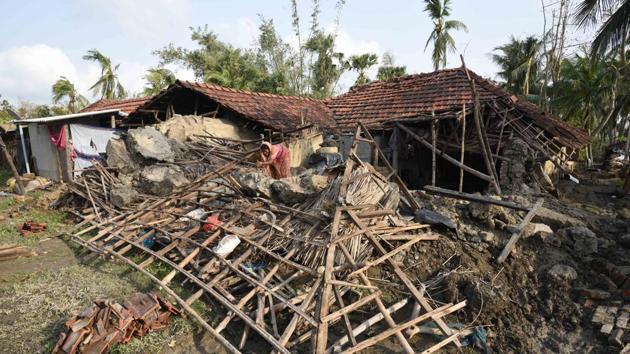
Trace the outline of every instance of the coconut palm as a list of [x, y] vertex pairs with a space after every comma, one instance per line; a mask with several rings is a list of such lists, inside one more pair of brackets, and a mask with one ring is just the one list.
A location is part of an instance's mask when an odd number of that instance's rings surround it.
[[622, 62], [625, 64], [626, 60], [625, 46], [630, 34], [630, 0], [582, 0], [577, 6], [577, 10], [575, 16], [580, 26], [593, 26], [601, 20], [606, 20], [598, 30], [595, 38], [591, 46], [591, 52], [594, 54], [598, 53], [602, 54], [606, 52], [610, 49], [619, 50]]
[[120, 64], [113, 66], [111, 60], [96, 49], [93, 49], [88, 51], [86, 55], [83, 56], [83, 59], [88, 61], [97, 62], [101, 67], [101, 75], [95, 84], [90, 87], [94, 96], [99, 96], [103, 99], [121, 99], [127, 96], [126, 92], [119, 80], [117, 72], [119, 68]]
[[541, 41], [532, 35], [523, 40], [519, 40], [512, 36], [509, 43], [495, 48], [495, 51], [499, 51], [502, 53], [493, 55], [493, 60], [501, 69], [498, 74], [506, 83], [508, 89], [518, 94], [529, 95], [531, 87], [535, 84], [540, 66], [540, 57]]
[[158, 93], [176, 81], [175, 75], [169, 70], [165, 68], [152, 68], [147, 70], [147, 74], [143, 77], [147, 82], [143, 92], [145, 96], [152, 96]]
[[361, 55], [355, 55], [350, 57], [349, 60], [351, 68], [359, 73], [355, 83], [356, 86], [360, 86], [365, 84], [369, 82], [370, 80], [367, 75], [367, 70], [378, 63], [378, 56], [375, 54], [366, 53]]
[[88, 105], [88, 101], [85, 97], [78, 93], [73, 83], [65, 77], [61, 76], [52, 86], [52, 93], [53, 95], [52, 100], [54, 104], [58, 104], [65, 99], [67, 99], [67, 110], [71, 113], [75, 113]]
[[425, 4], [424, 11], [428, 13], [430, 18], [434, 23], [434, 28], [425, 45], [425, 50], [432, 41], [433, 49], [432, 59], [434, 67], [436, 71], [441, 67], [445, 67], [447, 62], [447, 53], [456, 51], [455, 42], [449, 31], [460, 30], [469, 31], [463, 22], [456, 20], [447, 20], [446, 17], [450, 15], [451, 10], [450, 5], [452, 0], [424, 0]]

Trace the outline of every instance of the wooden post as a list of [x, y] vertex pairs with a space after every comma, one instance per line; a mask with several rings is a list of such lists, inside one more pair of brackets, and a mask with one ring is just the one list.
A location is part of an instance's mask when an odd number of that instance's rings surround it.
[[[464, 166], [465, 145], [466, 123], [466, 106], [464, 102], [462, 112], [462, 136], [461, 141], [460, 164]], [[459, 192], [463, 192], [463, 184], [464, 172], [463, 168], [460, 167]]]
[[470, 84], [473, 96], [473, 101], [474, 105], [473, 114], [478, 137], [479, 138], [480, 146], [488, 174], [491, 178], [491, 183], [498, 194], [502, 194], [500, 187], [496, 178], [496, 172], [491, 162], [489, 154], [482, 129], [482, 124], [480, 116], [480, 106], [479, 100], [474, 81], [470, 75], [466, 67], [463, 55], [460, 55], [462, 65]]
[[436, 186], [436, 127], [435, 114], [433, 109], [431, 113], [433, 118], [431, 122], [431, 127], [432, 147], [432, 186]]
[[399, 164], [400, 146], [399, 142], [401, 137], [401, 132], [399, 128], [395, 126], [393, 133], [391, 134], [395, 134], [396, 138], [396, 144], [393, 148], [392, 155], [392, 166], [395, 172], [398, 173], [400, 168]]
[[13, 162], [13, 160], [9, 153], [3, 140], [0, 133], [0, 149], [1, 149], [6, 161], [10, 168], [14, 177], [16, 180], [16, 184], [18, 188], [18, 193], [22, 195], [26, 194], [25, 193], [25, 189], [20, 178], [20, 176]]
[[497, 260], [498, 263], [505, 261], [520, 238], [524, 229], [531, 221], [536, 214], [538, 210], [542, 205], [545, 199], [540, 198], [517, 227], [517, 231], [513, 233], [510, 239], [503, 250], [499, 256]]
[[[492, 182], [492, 176], [485, 174], [470, 167], [462, 164], [457, 160], [446, 154], [442, 151], [436, 148], [436, 153], [438, 154], [447, 161], [456, 166], [461, 168], [477, 177], [478, 177], [488, 182]], [[396, 123], [399, 128], [404, 131], [424, 146], [430, 149], [433, 149], [433, 146], [423, 138], [416, 134], [411, 130], [400, 123]]]

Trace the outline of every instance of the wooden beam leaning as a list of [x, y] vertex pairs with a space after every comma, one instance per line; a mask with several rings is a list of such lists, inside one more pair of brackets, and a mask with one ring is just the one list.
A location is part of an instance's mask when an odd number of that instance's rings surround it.
[[[466, 165], [461, 163], [447, 154], [436, 148], [436, 153], [447, 161], [456, 166], [461, 168], [477, 177], [482, 179], [488, 182], [492, 182], [492, 176], [488, 175], [474, 169]], [[423, 145], [424, 146], [429, 149], [433, 149], [433, 146], [425, 139], [421, 137], [414, 132], [410, 129], [400, 123], [396, 123], [397, 126]]]
[[502, 251], [497, 260], [498, 263], [505, 261], [520, 238], [524, 229], [531, 221], [536, 214], [538, 210], [542, 205], [545, 199], [540, 198], [531, 209], [525, 217], [517, 227], [517, 231], [513, 233], [510, 239]]
[[488, 174], [491, 176], [491, 183], [498, 194], [502, 194], [497, 178], [496, 170], [492, 162], [492, 158], [488, 149], [488, 145], [482, 127], [479, 98], [476, 89], [475, 84], [466, 67], [464, 60], [463, 55], [460, 55], [463, 67], [471, 87], [473, 98], [474, 107], [473, 112], [474, 119], [479, 139], [483, 157], [485, 162]]

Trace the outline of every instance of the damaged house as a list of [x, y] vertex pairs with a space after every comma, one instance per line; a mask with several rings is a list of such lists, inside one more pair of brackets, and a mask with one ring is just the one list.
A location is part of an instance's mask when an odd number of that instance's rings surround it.
[[31, 170], [40, 176], [56, 181], [71, 181], [73, 177], [73, 172], [91, 165], [93, 159], [100, 160], [100, 154], [104, 154], [107, 142], [128, 114], [144, 102], [147, 98], [136, 98], [127, 100], [102, 100], [95, 102], [78, 113], [57, 116], [15, 120], [14, 123], [22, 127], [23, 132], [20, 136], [22, 145], [25, 152], [26, 170]]
[[[353, 132], [357, 124], [362, 124], [369, 129], [405, 182], [415, 190], [429, 184], [461, 191], [481, 191], [489, 185], [496, 191], [523, 188], [531, 171], [549, 184], [549, 176], [557, 176], [559, 171], [569, 173], [579, 150], [590, 142], [590, 137], [586, 131], [574, 127], [543, 111], [534, 104], [515, 96], [493, 83], [462, 67], [422, 74], [410, 75], [387, 81], [375, 81], [328, 100], [326, 104], [331, 109], [340, 131]], [[366, 144], [359, 151], [360, 158], [378, 166], [377, 158]], [[349, 147], [349, 139], [341, 139], [346, 151]]]
[[276, 142], [283, 141], [288, 145], [292, 153], [292, 167], [302, 166], [310, 155], [319, 148], [324, 139], [321, 129], [334, 126], [331, 113], [321, 101], [308, 98], [276, 95], [230, 89], [215, 85], [178, 81], [152, 98], [137, 98], [126, 100], [99, 100], [76, 114], [32, 119], [15, 122], [28, 128], [26, 138], [30, 141], [33, 169], [38, 175], [54, 180], [72, 181], [73, 174], [91, 165], [91, 160], [98, 159], [106, 152], [107, 141], [117, 132], [148, 125], [159, 124], [162, 132], [168, 137], [183, 140], [190, 135], [198, 134], [249, 141], [255, 143], [262, 141], [261, 135]]
[[[323, 140], [321, 128], [328, 129], [335, 125], [330, 111], [321, 101], [305, 97], [285, 96], [226, 88], [218, 85], [183, 81], [178, 80], [160, 93], [150, 99], [131, 113], [126, 123], [126, 127], [134, 127], [157, 123], [166, 124], [165, 132], [168, 137], [171, 129], [174, 136], [181, 136], [187, 132], [177, 131], [193, 126], [198, 126], [199, 119], [203, 120], [203, 131], [194, 132], [201, 135], [208, 134], [221, 138], [229, 138], [243, 140], [262, 141], [261, 136], [286, 143], [291, 151], [292, 167], [302, 166], [310, 155], [318, 149]], [[168, 123], [174, 116], [189, 116], [178, 123]]]

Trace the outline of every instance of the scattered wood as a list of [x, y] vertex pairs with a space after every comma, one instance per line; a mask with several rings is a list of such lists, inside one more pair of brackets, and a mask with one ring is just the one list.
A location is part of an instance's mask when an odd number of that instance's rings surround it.
[[[416, 322], [435, 322], [442, 335], [453, 337], [450, 342], [458, 344], [457, 334], [448, 327], [442, 317], [461, 308], [464, 304], [435, 308], [392, 258], [422, 242], [439, 239], [427, 226], [397, 216], [398, 203], [403, 199], [411, 206], [418, 205], [365, 127], [358, 127], [355, 138], [371, 143], [381, 166], [375, 167], [358, 159], [354, 143], [343, 170], [319, 196], [289, 207], [263, 198], [245, 196], [230, 176], [237, 168], [249, 168], [247, 143], [237, 141], [223, 141], [207, 136], [193, 142], [198, 155], [189, 162], [214, 160], [208, 171], [186, 187], [178, 189], [166, 197], [148, 198], [126, 209], [116, 209], [105, 195], [108, 188], [118, 182], [115, 176], [100, 165], [84, 174], [83, 180], [70, 186], [78, 204], [85, 213], [76, 213], [82, 220], [82, 226], [67, 236], [76, 243], [98, 254], [108, 255], [122, 261], [147, 276], [177, 300], [178, 304], [231, 352], [246, 350], [254, 338], [262, 350], [284, 353], [313, 350], [319, 352], [369, 347], [393, 335], [400, 343], [404, 352], [411, 353], [423, 350], [413, 346], [403, 334], [408, 324], [395, 321], [393, 313], [402, 306], [396, 299], [393, 306], [382, 301], [382, 284], [371, 283], [366, 274], [375, 267], [386, 266], [392, 268], [395, 281], [422, 306]], [[377, 313], [387, 332], [387, 336], [373, 335], [358, 337], [368, 325], [357, 323], [353, 314], [357, 311]], [[205, 229], [206, 219], [189, 217], [189, 213], [200, 209], [222, 222]], [[192, 308], [197, 301], [205, 301], [212, 305], [212, 316], [203, 316]], [[155, 264], [165, 271], [159, 277], [152, 273]], [[171, 287], [174, 283], [185, 284], [187, 296], [183, 296], [181, 287]], [[229, 238], [239, 240], [228, 249], [225, 242]], [[345, 340], [339, 341], [338, 333], [342, 333]]]
[[513, 249], [520, 238], [525, 228], [531, 221], [538, 211], [542, 206], [544, 202], [544, 199], [540, 198], [526, 215], [521, 222], [517, 227], [517, 231], [513, 233], [505, 247], [502, 251], [497, 260], [498, 263], [501, 263], [505, 261]]

